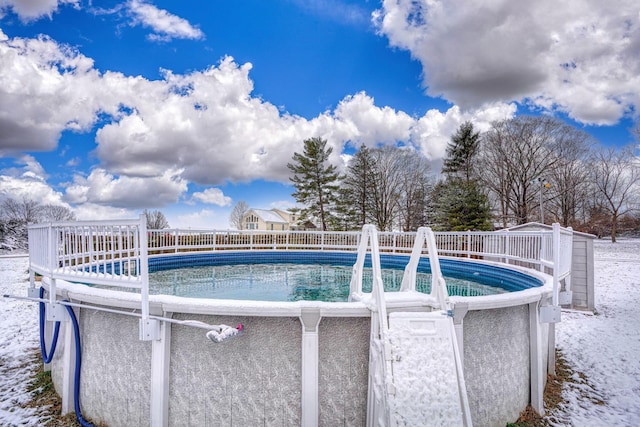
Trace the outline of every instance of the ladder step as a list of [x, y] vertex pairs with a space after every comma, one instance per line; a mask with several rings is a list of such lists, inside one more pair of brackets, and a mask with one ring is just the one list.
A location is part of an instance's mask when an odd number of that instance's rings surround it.
[[391, 345], [394, 394], [389, 395], [391, 425], [403, 426], [408, 425], [433, 426], [452, 425], [461, 426], [466, 424], [465, 407], [462, 392], [466, 397], [466, 390], [460, 390], [459, 373], [461, 369], [458, 364], [454, 347], [455, 334], [451, 319], [441, 311], [435, 312], [394, 312], [389, 314], [389, 338]]

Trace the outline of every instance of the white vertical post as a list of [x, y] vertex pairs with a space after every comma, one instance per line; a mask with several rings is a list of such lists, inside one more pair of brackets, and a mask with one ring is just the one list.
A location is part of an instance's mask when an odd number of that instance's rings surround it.
[[468, 311], [468, 303], [456, 303], [453, 307], [453, 318], [454, 328], [456, 335], [456, 339], [458, 347], [460, 357], [463, 368], [464, 366], [464, 329], [463, 320], [466, 315]]
[[[160, 338], [160, 322], [156, 319], [149, 319], [149, 291], [148, 268], [148, 247], [146, 223], [146, 216], [142, 214], [139, 221], [137, 233], [134, 234], [134, 242], [138, 244], [137, 253], [134, 245], [133, 249], [134, 255], [137, 259], [139, 264], [139, 268], [138, 272], [141, 282], [141, 318], [139, 322], [139, 339], [144, 341], [157, 340]], [[139, 236], [136, 239], [136, 234]]]
[[[169, 385], [170, 352], [171, 342], [171, 324], [168, 322], [162, 322], [160, 329], [160, 339], [152, 341], [151, 380], [150, 425], [153, 427], [168, 427]], [[165, 317], [171, 317], [171, 314], [165, 313]]]
[[553, 250], [553, 300], [552, 304], [555, 306], [558, 305], [559, 299], [559, 290], [560, 258], [560, 227], [559, 223], [553, 223]]
[[177, 253], [179, 252], [179, 231], [180, 230], [176, 229], [174, 231], [174, 252]]
[[510, 257], [509, 259], [510, 253], [510, 241], [509, 230], [507, 229], [505, 233], [505, 253], [504, 251], [505, 257], [505, 263], [508, 264], [510, 263]]
[[[76, 354], [75, 347], [74, 329], [71, 321], [63, 322], [64, 340], [64, 350], [62, 356], [62, 368], [61, 401], [61, 416], [75, 411], [74, 400], [74, 371]], [[79, 310], [75, 310], [76, 317], [79, 318]]]
[[144, 215], [141, 214], [138, 234], [139, 238], [134, 240], [138, 240], [139, 249], [138, 250], [139, 273], [141, 281], [141, 299], [142, 305], [141, 309], [142, 319], [145, 320], [149, 318], [149, 303], [148, 298], [149, 298], [148, 275], [148, 248], [146, 224], [146, 220]]
[[302, 399], [301, 403], [302, 411], [301, 425], [305, 427], [317, 427], [319, 420], [318, 389], [319, 389], [319, 343], [318, 328], [321, 318], [320, 310], [317, 308], [302, 308], [301, 313], [300, 320], [302, 324], [302, 344], [301, 395]]
[[545, 373], [543, 372], [542, 357], [542, 341], [540, 327], [540, 319], [538, 309], [539, 301], [529, 303], [529, 317], [530, 339], [530, 385], [531, 407], [540, 415], [544, 415], [544, 401], [543, 397], [544, 389], [544, 381]]
[[[54, 270], [58, 268], [57, 255], [57, 246], [54, 240], [54, 230], [51, 222], [48, 225], [48, 240], [47, 244], [48, 256], [49, 260], [48, 265], [49, 273], [53, 275]], [[57, 296], [56, 295], [56, 285], [55, 280], [51, 280], [49, 288], [49, 300], [51, 304], [55, 304]]]

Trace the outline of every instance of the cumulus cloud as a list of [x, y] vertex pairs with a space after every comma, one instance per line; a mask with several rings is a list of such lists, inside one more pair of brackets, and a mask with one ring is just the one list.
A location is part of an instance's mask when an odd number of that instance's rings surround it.
[[186, 20], [170, 13], [166, 10], [160, 9], [153, 5], [144, 1], [138, 0], [129, 0], [126, 5], [133, 20], [132, 25], [140, 25], [152, 29], [153, 33], [148, 36], [149, 39], [159, 41], [169, 41], [176, 38], [181, 39], [204, 39], [204, 33], [198, 28], [193, 26]]
[[[33, 39], [9, 38], [0, 33], [0, 121], [7, 126], [0, 126], [0, 154], [55, 149], [62, 131], [96, 132], [94, 156], [98, 163], [88, 176], [77, 175], [66, 187], [65, 200], [71, 203], [134, 209], [162, 206], [179, 200], [190, 182], [208, 186], [217, 186], [232, 182], [250, 182], [257, 179], [289, 183], [288, 165], [294, 152], [302, 152], [304, 140], [311, 137], [323, 137], [334, 150], [331, 161], [339, 165], [345, 162], [341, 155], [346, 144], [370, 146], [401, 143], [415, 147], [431, 160], [441, 158], [451, 135], [463, 121], [470, 120], [479, 125], [513, 116], [515, 105], [498, 103], [463, 112], [456, 106], [445, 112], [433, 110], [420, 117], [414, 117], [386, 106], [378, 106], [370, 95], [363, 92], [345, 96], [335, 109], [309, 119], [281, 112], [276, 106], [254, 95], [250, 63], [237, 64], [231, 56], [206, 69], [179, 75], [165, 69], [162, 79], [156, 80], [128, 76], [112, 71], [100, 72], [94, 68], [93, 61], [75, 50], [44, 37]], [[213, 189], [194, 198], [228, 207], [227, 196]], [[46, 180], [43, 170], [38, 173]]]
[[118, 104], [105, 93], [101, 93], [99, 82], [101, 76], [93, 67], [93, 61], [66, 46], [60, 45], [44, 36], [35, 39], [9, 38], [0, 29], [0, 152], [15, 151], [36, 151], [51, 150], [56, 147], [63, 130], [86, 131], [92, 127], [100, 110], [115, 111]]
[[51, 18], [53, 13], [57, 11], [58, 7], [62, 5], [73, 5], [78, 8], [79, 0], [0, 0], [0, 18], [9, 10], [11, 10], [24, 22], [36, 20], [42, 17], [47, 17]]
[[612, 124], [640, 104], [640, 19], [636, 0], [617, 0], [614, 4], [591, 0], [515, 2], [500, 0], [484, 0], [470, 5], [459, 0], [439, 1], [384, 0], [382, 8], [373, 15], [380, 33], [388, 37], [390, 44], [407, 50], [422, 63], [424, 84], [429, 95], [442, 97], [465, 108], [476, 108], [488, 102], [525, 101], [544, 109], [562, 111], [580, 122], [594, 124]]
[[128, 219], [135, 218], [138, 214], [134, 211], [129, 209], [109, 206], [106, 206], [102, 204], [88, 203], [84, 203], [74, 208], [73, 211], [78, 220], [107, 220]]
[[223, 191], [217, 188], [209, 188], [202, 192], [197, 192], [193, 193], [192, 198], [197, 201], [208, 204], [213, 204], [219, 206], [230, 206], [233, 200], [229, 197], [224, 195]]
[[42, 204], [47, 204], [69, 206], [63, 200], [63, 195], [59, 192], [55, 191], [44, 181], [27, 173], [21, 176], [0, 175], [0, 200], [11, 198], [17, 200], [24, 200], [22, 199], [34, 200]]
[[87, 178], [76, 174], [73, 183], [66, 188], [65, 198], [68, 202], [76, 204], [83, 204], [87, 203], [122, 208], [137, 208], [158, 207], [177, 202], [179, 196], [187, 190], [187, 182], [179, 177], [179, 171], [167, 171], [161, 176], [150, 178], [143, 178], [124, 176], [117, 177], [99, 168], [95, 168]]

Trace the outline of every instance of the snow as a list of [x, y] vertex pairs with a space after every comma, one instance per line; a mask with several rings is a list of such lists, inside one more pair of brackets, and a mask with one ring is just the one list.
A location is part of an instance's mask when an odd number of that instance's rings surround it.
[[596, 240], [594, 245], [595, 271], [595, 297], [596, 315], [577, 312], [563, 312], [562, 322], [557, 326], [556, 345], [564, 354], [570, 365], [576, 370], [583, 373], [587, 380], [576, 377], [577, 384], [566, 384], [563, 396], [569, 403], [562, 408], [562, 413], [548, 414], [553, 425], [581, 425], [626, 426], [640, 425], [640, 239], [621, 240], [614, 244], [603, 240]]
[[[42, 424], [36, 408], [21, 408], [20, 405], [29, 401], [28, 387], [37, 367], [32, 363], [28, 363], [35, 349], [39, 346], [37, 306], [30, 302], [12, 299], [0, 298], [0, 365], [0, 425], [9, 425], [36, 426]], [[29, 285], [28, 266], [28, 256], [20, 257], [0, 257], [0, 295], [10, 294], [24, 296]]]
[[[557, 324], [557, 346], [576, 373], [572, 381], [565, 384], [563, 394], [566, 402], [558, 409], [547, 414], [546, 420], [554, 426], [579, 426], [640, 425], [640, 239], [621, 239], [615, 244], [602, 240], [595, 240], [595, 296], [596, 314], [567, 310], [563, 310], [561, 323]], [[35, 304], [20, 300], [0, 298], [0, 409], [0, 425], [32, 426], [43, 424], [45, 420], [36, 409], [19, 408], [20, 404], [30, 399], [27, 389], [36, 367], [27, 362], [38, 343], [37, 308]], [[28, 285], [28, 259], [24, 257], [0, 257], [0, 295], [9, 294], [25, 296]]]

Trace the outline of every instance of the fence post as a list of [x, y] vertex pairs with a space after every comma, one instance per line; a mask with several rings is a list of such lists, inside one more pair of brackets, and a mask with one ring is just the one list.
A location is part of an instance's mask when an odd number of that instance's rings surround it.
[[139, 325], [139, 339], [145, 341], [152, 341], [160, 339], [160, 323], [158, 319], [149, 319], [149, 289], [148, 266], [148, 240], [146, 224], [146, 216], [142, 214], [138, 225], [136, 226], [138, 237], [136, 240], [134, 233], [134, 247], [137, 240], [138, 273], [141, 281], [141, 317]]
[[510, 230], [506, 229], [505, 238], [505, 249], [504, 253], [505, 257], [505, 264], [509, 264], [510, 262], [509, 263], [510, 257], [509, 259], [510, 249], [510, 240], [509, 231]]
[[179, 252], [179, 231], [180, 230], [176, 229], [174, 231], [174, 252], [177, 253]]

